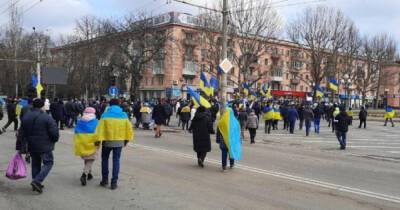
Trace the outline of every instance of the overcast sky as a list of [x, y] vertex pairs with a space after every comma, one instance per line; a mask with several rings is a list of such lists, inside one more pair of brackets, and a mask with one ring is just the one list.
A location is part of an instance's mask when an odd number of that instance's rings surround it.
[[[31, 30], [33, 25], [40, 30], [47, 30], [55, 39], [59, 34], [72, 33], [76, 19], [85, 15], [91, 15], [103, 17], [121, 17], [130, 12], [144, 9], [155, 14], [170, 11], [176, 11], [192, 13], [197, 12], [197, 9], [174, 2], [170, 4], [166, 4], [167, 0], [44, 0], [29, 10], [30, 6], [34, 4], [40, 0], [0, 0], [0, 25], [4, 25], [8, 21], [7, 6], [12, 1], [17, 2], [23, 12], [23, 23], [25, 30]], [[274, 2], [280, 2], [277, 8], [284, 21], [289, 21], [306, 7], [311, 6], [315, 6], [319, 4], [339, 8], [357, 24], [363, 34], [373, 35], [378, 33], [385, 32], [390, 34], [397, 39], [400, 49], [400, 0], [327, 0], [320, 3], [305, 3], [313, 0], [271, 0]], [[214, 3], [223, 0], [185, 0], [187, 1], [202, 4], [212, 5]], [[294, 3], [295, 5], [283, 7], [283, 5], [289, 5]]]

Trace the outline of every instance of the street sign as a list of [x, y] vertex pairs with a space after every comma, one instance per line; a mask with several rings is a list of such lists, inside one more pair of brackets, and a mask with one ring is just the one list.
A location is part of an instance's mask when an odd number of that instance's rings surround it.
[[109, 95], [113, 97], [117, 96], [119, 93], [119, 89], [115, 86], [111, 86], [109, 89]]
[[219, 69], [220, 70], [226, 74], [233, 68], [233, 65], [232, 64], [227, 58], [225, 59], [220, 63], [218, 67]]

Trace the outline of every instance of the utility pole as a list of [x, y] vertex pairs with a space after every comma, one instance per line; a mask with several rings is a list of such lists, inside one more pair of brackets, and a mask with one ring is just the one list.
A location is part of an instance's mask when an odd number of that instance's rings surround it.
[[[223, 18], [223, 24], [222, 28], [223, 32], [222, 41], [222, 54], [221, 61], [227, 58], [227, 46], [228, 26], [228, 15], [229, 11], [228, 10], [228, 0], [223, 0], [223, 8], [222, 12]], [[227, 74], [225, 73], [221, 73], [220, 76], [220, 103], [221, 101], [220, 111], [221, 117], [225, 111], [226, 107], [227, 97]]]
[[33, 26], [33, 30], [36, 37], [36, 45], [37, 59], [36, 64], [37, 64], [36, 68], [36, 72], [37, 76], [38, 84], [41, 84], [41, 69], [40, 65], [41, 65], [40, 61], [40, 57], [39, 42], [39, 37], [36, 32], [36, 28], [34, 27]]

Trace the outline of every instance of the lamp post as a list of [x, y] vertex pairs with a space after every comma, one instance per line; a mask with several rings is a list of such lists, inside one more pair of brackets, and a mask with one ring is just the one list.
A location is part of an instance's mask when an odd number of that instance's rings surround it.
[[345, 86], [345, 104], [346, 110], [350, 105], [351, 107], [351, 102], [350, 95], [349, 91], [351, 84], [350, 78], [348, 74], [345, 74], [342, 79], [341, 81]]

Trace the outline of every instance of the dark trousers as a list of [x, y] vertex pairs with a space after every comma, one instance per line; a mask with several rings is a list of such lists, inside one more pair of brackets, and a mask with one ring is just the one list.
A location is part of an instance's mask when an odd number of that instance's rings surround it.
[[271, 134], [270, 133], [273, 121], [271, 120], [266, 120], [265, 123], [265, 133]]
[[250, 136], [251, 143], [255, 143], [256, 130], [258, 129], [255, 128], [248, 128]]
[[204, 162], [205, 158], [206, 158], [207, 152], [206, 152], [201, 151], [197, 152], [197, 158], [203, 162]]
[[393, 118], [386, 118], [384, 126], [386, 126], [388, 121], [390, 121], [392, 125], [392, 127], [394, 127], [394, 123], [392, 119]]
[[284, 128], [282, 129], [286, 130], [284, 129], [289, 130], [289, 121], [285, 119], [284, 120]]
[[168, 116], [166, 119], [166, 125], [169, 126], [171, 116]]
[[299, 130], [302, 130], [303, 129], [304, 119], [300, 119], [299, 122]]
[[360, 123], [359, 128], [363, 127], [362, 126], [362, 124], [365, 129], [366, 127], [366, 119], [360, 119]]
[[314, 125], [315, 133], [319, 134], [320, 130], [320, 119], [314, 119]]
[[305, 123], [306, 132], [306, 136], [309, 136], [311, 127], [311, 120], [306, 120]]
[[[219, 148], [221, 149], [222, 159], [222, 166], [224, 169], [227, 165], [227, 161], [229, 154], [227, 149], [225, 148]], [[234, 159], [229, 158], [230, 162], [230, 166], [232, 166], [233, 168], [234, 163]]]
[[140, 117], [135, 117], [136, 121], [135, 122], [135, 127], [138, 128], [139, 128], [141, 121], [141, 117], [139, 116]]
[[335, 131], [335, 125], [334, 118], [331, 119], [332, 133]]
[[289, 122], [290, 132], [292, 135], [294, 133], [295, 125], [296, 121], [294, 120]]
[[18, 119], [16, 118], [8, 118], [8, 120], [6, 124], [5, 124], [3, 128], [4, 130], [8, 128], [11, 124], [12, 123], [14, 123], [14, 131], [17, 131], [18, 127]]
[[336, 131], [336, 135], [339, 142], [340, 146], [341, 149], [345, 149], [346, 147], [346, 132], [344, 132]]
[[273, 123], [273, 130], [278, 130], [278, 120], [274, 120]]
[[188, 130], [189, 126], [189, 121], [182, 121], [182, 130], [186, 130], [184, 129]]
[[112, 175], [111, 184], [117, 184], [120, 167], [120, 159], [122, 151], [122, 147], [113, 147], [115, 148], [109, 147], [104, 147], [103, 145], [102, 150], [102, 181], [108, 183], [109, 169], [109, 157], [111, 152], [113, 153], [112, 162], [113, 162]]
[[62, 119], [55, 119], [55, 121], [57, 125], [60, 129], [64, 129], [64, 123]]
[[34, 182], [38, 183], [42, 183], [45, 179], [51, 170], [54, 164], [54, 160], [53, 153], [51, 152], [41, 153], [37, 153], [33, 152], [32, 154], [31, 152], [32, 164], [32, 178]]

